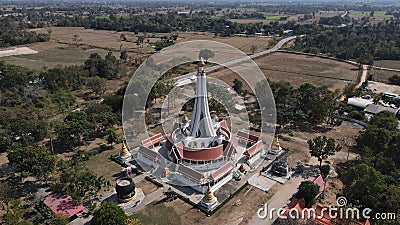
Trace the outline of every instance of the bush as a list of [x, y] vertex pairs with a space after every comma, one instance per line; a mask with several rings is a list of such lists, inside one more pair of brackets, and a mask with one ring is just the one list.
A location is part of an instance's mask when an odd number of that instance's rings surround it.
[[300, 198], [304, 198], [305, 202], [305, 206], [309, 208], [310, 207], [316, 202], [316, 198], [315, 198], [319, 192], [319, 186], [310, 181], [302, 181], [298, 189], [297, 197]]
[[363, 112], [356, 110], [354, 110], [349, 113], [349, 117], [350, 117], [357, 120], [364, 121], [366, 120], [365, 116]]
[[389, 76], [388, 80], [391, 84], [398, 85], [400, 85], [400, 76], [396, 75], [394, 75], [390, 77]]

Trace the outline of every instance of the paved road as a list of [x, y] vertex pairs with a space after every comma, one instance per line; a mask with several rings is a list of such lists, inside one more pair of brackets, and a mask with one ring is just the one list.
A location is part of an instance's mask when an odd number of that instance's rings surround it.
[[[272, 208], [276, 208], [275, 213], [272, 214], [272, 219], [270, 219], [269, 215], [264, 219], [258, 217], [258, 215], [256, 211], [255, 214], [250, 220], [248, 224], [251, 225], [271, 225], [278, 217], [276, 213], [277, 209], [285, 207], [292, 195], [296, 193], [299, 185], [304, 179], [300, 176], [301, 177], [296, 177], [292, 178], [285, 183], [275, 194], [267, 203], [268, 207], [268, 211]], [[264, 213], [262, 210], [261, 214]], [[265, 206], [261, 206], [259, 207], [263, 207]]]
[[[291, 36], [286, 38], [285, 38], [280, 41], [273, 47], [267, 50], [260, 52], [256, 53], [252, 55], [240, 58], [226, 62], [220, 65], [216, 65], [205, 69], [206, 74], [207, 73], [215, 71], [226, 66], [226, 67], [234, 65], [249, 60], [249, 58], [252, 59], [269, 54], [278, 50], [285, 44], [290, 41], [298, 37], [296, 36]], [[176, 82], [181, 82], [187, 79], [191, 78], [197, 74], [197, 72], [193, 72], [173, 78]]]

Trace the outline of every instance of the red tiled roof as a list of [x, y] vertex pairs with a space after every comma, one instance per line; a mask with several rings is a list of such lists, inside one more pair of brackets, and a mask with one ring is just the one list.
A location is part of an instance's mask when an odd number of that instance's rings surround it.
[[249, 157], [251, 157], [261, 150], [264, 146], [264, 145], [260, 139], [258, 142], [257, 142], [245, 151], [251, 156]]
[[190, 177], [198, 182], [200, 182], [202, 181], [204, 177], [202, 173], [200, 173], [197, 171], [183, 165], [179, 165], [178, 172], [179, 172]]
[[228, 127], [225, 120], [223, 120], [220, 122], [220, 126], [226, 129], [228, 129]]
[[180, 158], [178, 159], [183, 158], [183, 141], [180, 142], [175, 144], [174, 155], [175, 153], [177, 157], [178, 157]]
[[[313, 182], [315, 184], [319, 186], [319, 192], [316, 197], [317, 198], [321, 195], [324, 190], [324, 185], [325, 181], [323, 179], [321, 175], [315, 178], [316, 177], [309, 177], [308, 180]], [[329, 187], [329, 183], [326, 183], [325, 188]]]
[[156, 144], [164, 140], [163, 134], [159, 133], [146, 139], [141, 142], [141, 144], [147, 147], [148, 147], [152, 145]]
[[226, 174], [231, 172], [233, 168], [232, 164], [229, 161], [228, 163], [218, 169], [212, 173], [212, 177], [215, 182], [219, 180], [221, 178], [225, 176]]
[[231, 157], [235, 152], [236, 154], [236, 150], [233, 143], [231, 142], [229, 142], [225, 140], [223, 140], [224, 148], [223, 156], [224, 155], [226, 157]]
[[[327, 208], [325, 206], [318, 204], [312, 207], [315, 208], [315, 222], [317, 222], [317, 224], [328, 225], [338, 225], [343, 224], [343, 220], [342, 222], [339, 218], [332, 218], [329, 214], [329, 210], [326, 210], [322, 211], [323, 208]], [[289, 210], [294, 208], [300, 213], [305, 208], [305, 204], [304, 199], [300, 199], [294, 198], [285, 208], [285, 214], [288, 214]], [[324, 181], [321, 176], [317, 177], [309, 177], [308, 180], [313, 182], [319, 186], [320, 188], [320, 193], [316, 196], [319, 196], [323, 190]], [[352, 225], [370, 225], [370, 224], [369, 220], [363, 221], [359, 221], [353, 220], [351, 221], [347, 221], [347, 224]]]
[[146, 157], [152, 160], [157, 160], [159, 159], [159, 155], [158, 152], [156, 152], [142, 145], [142, 146], [139, 147], [139, 153], [143, 154]]
[[44, 203], [44, 204], [50, 208], [51, 208], [52, 212], [56, 214], [61, 214], [66, 216], [70, 218], [75, 215], [82, 211], [85, 207], [83, 205], [79, 204], [69, 196], [60, 194], [50, 194], [45, 198]]
[[240, 138], [247, 139], [253, 141], [257, 141], [260, 139], [256, 136], [242, 131], [238, 131], [237, 134], [238, 137]]

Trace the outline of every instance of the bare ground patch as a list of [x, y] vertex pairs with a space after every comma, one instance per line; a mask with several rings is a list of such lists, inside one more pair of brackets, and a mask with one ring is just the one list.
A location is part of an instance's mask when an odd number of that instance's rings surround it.
[[38, 52], [27, 47], [18, 47], [16, 48], [15, 48], [3, 50], [0, 51], [0, 57], [5, 57], [9, 56], [22, 55], [37, 54]]

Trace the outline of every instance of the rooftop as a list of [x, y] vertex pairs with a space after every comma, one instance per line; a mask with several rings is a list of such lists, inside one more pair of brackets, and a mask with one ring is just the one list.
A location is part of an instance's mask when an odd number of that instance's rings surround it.
[[85, 207], [83, 205], [79, 204], [69, 196], [68, 195], [56, 194], [50, 194], [45, 198], [44, 203], [47, 206], [51, 209], [53, 213], [58, 214], [64, 215], [70, 218], [82, 211]]
[[387, 111], [392, 113], [396, 115], [397, 114], [399, 110], [398, 108], [394, 108], [387, 106], [380, 105], [376, 104], [370, 104], [363, 110], [367, 113], [372, 114], [378, 114], [380, 112]]

